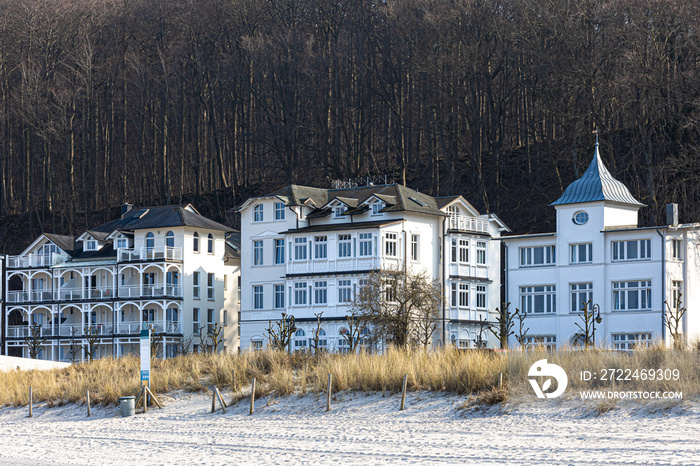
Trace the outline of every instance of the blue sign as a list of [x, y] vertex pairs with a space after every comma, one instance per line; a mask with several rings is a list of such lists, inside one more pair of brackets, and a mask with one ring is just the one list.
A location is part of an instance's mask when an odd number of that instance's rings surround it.
[[149, 381], [149, 370], [141, 370], [141, 381]]

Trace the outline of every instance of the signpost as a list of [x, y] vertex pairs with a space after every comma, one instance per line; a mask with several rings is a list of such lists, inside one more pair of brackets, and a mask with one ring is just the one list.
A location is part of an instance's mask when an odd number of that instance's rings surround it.
[[[150, 376], [151, 360], [150, 337], [150, 329], [142, 329], [140, 336], [140, 357], [141, 363], [140, 367], [141, 381], [141, 386], [146, 386], [150, 388]], [[148, 400], [146, 400], [146, 407], [148, 403]], [[143, 395], [146, 397], [149, 395], [145, 394]]]

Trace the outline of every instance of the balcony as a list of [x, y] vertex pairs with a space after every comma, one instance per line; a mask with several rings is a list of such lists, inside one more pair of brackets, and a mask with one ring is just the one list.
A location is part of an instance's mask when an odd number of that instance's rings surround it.
[[53, 292], [49, 290], [38, 290], [30, 291], [20, 290], [18, 291], [8, 291], [6, 296], [7, 302], [15, 304], [20, 303], [36, 303], [49, 302], [54, 301]]
[[182, 287], [179, 285], [131, 285], [129, 286], [122, 286], [118, 288], [118, 297], [128, 299], [160, 297], [182, 298]]
[[477, 266], [465, 264], [458, 264], [450, 263], [448, 271], [450, 276], [455, 276], [475, 278], [488, 279], [488, 267], [482, 266]]
[[[94, 327], [96, 331], [97, 335], [108, 337], [115, 335], [140, 335], [140, 332], [144, 325], [152, 327], [152, 330], [157, 333], [162, 333], [175, 334], [182, 333], [182, 324], [179, 322], [166, 322], [165, 325], [161, 322], [142, 322], [127, 321], [125, 322], [120, 322], [115, 325], [111, 323], [100, 323], [85, 325], [78, 324], [46, 326], [42, 326], [40, 330], [40, 337], [58, 336], [66, 338], [73, 336], [79, 340], [85, 338], [84, 329], [90, 327]], [[7, 338], [23, 338], [31, 336], [31, 328], [27, 325], [15, 325], [7, 327]]]
[[469, 232], [484, 233], [484, 234], [488, 233], [488, 221], [485, 219], [472, 217], [456, 216], [451, 216], [448, 220], [448, 230], [453, 230]]
[[7, 256], [7, 268], [32, 268], [49, 267], [61, 264], [65, 262], [67, 258], [66, 255], [55, 253], [49, 254], [32, 254], [24, 256]]
[[379, 259], [374, 257], [361, 258], [353, 257], [355, 258], [342, 258], [327, 260], [291, 261], [286, 264], [286, 273], [291, 275], [300, 274], [317, 274], [337, 272], [365, 271], [378, 269], [380, 265]]
[[182, 261], [182, 249], [180, 248], [163, 246], [165, 247], [144, 248], [136, 249], [118, 249], [118, 262], [157, 261], [161, 260], [168, 261]]

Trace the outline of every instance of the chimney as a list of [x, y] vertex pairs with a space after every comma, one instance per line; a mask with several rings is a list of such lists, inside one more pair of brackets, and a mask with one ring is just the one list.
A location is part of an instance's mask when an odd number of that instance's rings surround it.
[[674, 203], [666, 204], [666, 221], [668, 225], [678, 225], [678, 204]]
[[121, 218], [124, 218], [125, 214], [129, 212], [133, 207], [133, 205], [128, 203], [126, 203], [121, 205]]

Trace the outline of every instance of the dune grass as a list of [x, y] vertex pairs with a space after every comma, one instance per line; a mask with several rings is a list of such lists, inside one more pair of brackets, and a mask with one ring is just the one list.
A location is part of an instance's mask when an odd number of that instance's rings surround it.
[[[688, 394], [700, 394], [700, 356], [697, 352], [639, 351], [628, 353], [598, 351], [524, 352], [461, 351], [452, 349], [426, 352], [415, 350], [391, 349], [383, 354], [324, 354], [316, 356], [300, 353], [290, 354], [273, 351], [247, 352], [240, 355], [191, 354], [163, 361], [154, 359], [152, 363], [151, 389], [157, 394], [179, 390], [194, 392], [207, 391], [211, 385], [234, 390], [234, 399], [240, 399], [249, 388], [252, 378], [256, 378], [256, 396], [325, 392], [329, 373], [333, 374], [333, 392], [348, 390], [368, 392], [384, 391], [400, 392], [404, 373], [408, 374], [408, 389], [442, 391], [458, 394], [472, 394], [497, 393], [496, 400], [504, 401], [503, 391], [494, 392], [501, 372], [510, 392], [528, 387], [527, 372], [533, 361], [546, 358], [566, 368], [567, 372], [603, 368], [678, 368], [683, 376], [681, 388]], [[35, 402], [46, 402], [49, 406], [85, 402], [85, 390], [90, 390], [92, 402], [107, 405], [114, 404], [120, 396], [137, 394], [139, 385], [139, 360], [133, 356], [118, 359], [106, 358], [49, 371], [15, 371], [0, 373], [0, 406], [22, 406], [28, 404], [28, 387], [32, 385]], [[572, 376], [571, 387], [583, 387], [583, 382]], [[232, 370], [235, 374], [235, 386], [232, 386]]]

